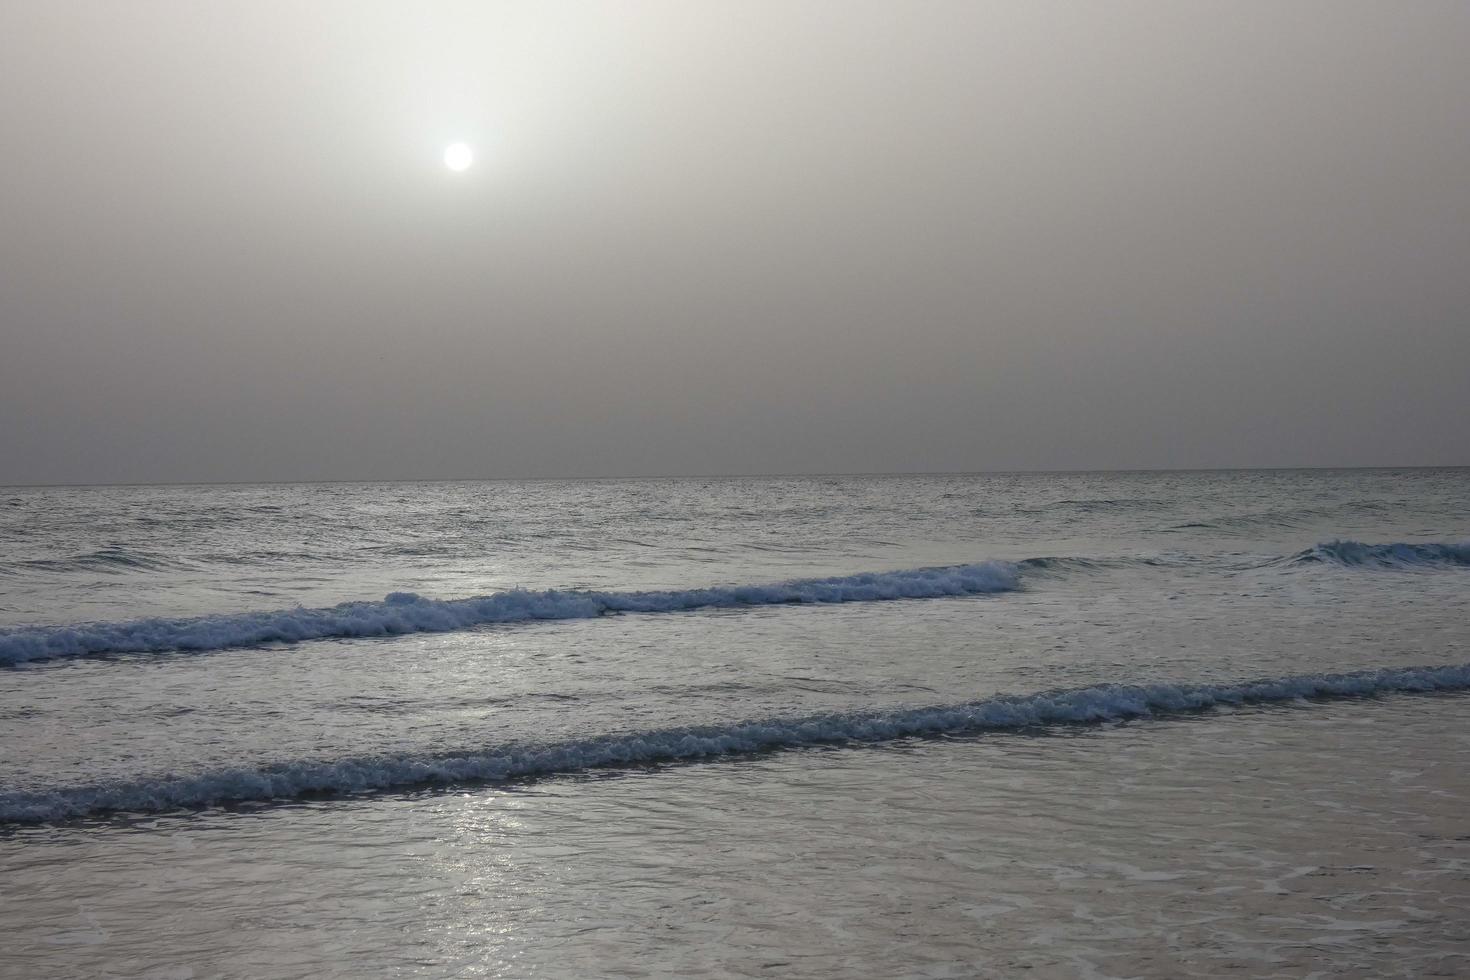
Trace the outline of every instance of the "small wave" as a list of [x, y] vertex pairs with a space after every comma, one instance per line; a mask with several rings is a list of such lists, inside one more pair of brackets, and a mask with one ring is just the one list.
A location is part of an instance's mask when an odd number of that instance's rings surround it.
[[1236, 535], [1242, 535], [1250, 533], [1299, 527], [1303, 519], [1292, 515], [1278, 512], [1218, 517], [1211, 520], [1188, 522], [1161, 529], [1153, 533], [1169, 533], [1185, 531], [1210, 531]]
[[1143, 718], [1159, 713], [1194, 712], [1221, 705], [1261, 704], [1312, 698], [1346, 698], [1396, 692], [1452, 691], [1470, 688], [1470, 664], [1434, 667], [1388, 668], [1341, 674], [1284, 676], [1232, 684], [1103, 685], [931, 707], [740, 722], [721, 726], [659, 729], [536, 745], [511, 745], [451, 755], [370, 757], [325, 761], [299, 761], [263, 766], [33, 791], [0, 792], [0, 822], [50, 822], [110, 812], [158, 812], [236, 802], [290, 799], [310, 794], [338, 794], [437, 785], [475, 783], [579, 772], [588, 769], [690, 760], [819, 745], [883, 742], [907, 737], [970, 733]]
[[130, 572], [175, 570], [188, 567], [185, 563], [149, 553], [110, 546], [93, 552], [60, 558], [39, 558], [16, 562], [15, 567], [30, 570], [57, 572], [90, 571], [106, 574], [125, 574]]
[[1143, 567], [1156, 567], [1186, 563], [1186, 559], [1175, 556], [1128, 556], [1104, 557], [1051, 556], [1022, 559], [1015, 564], [1024, 571], [1037, 571], [1059, 573], [1077, 572], [1081, 573], [1112, 569], [1123, 569]]
[[1170, 508], [1174, 502], [1155, 498], [1089, 498], [1087, 499], [1066, 499], [1047, 502], [1030, 506], [1017, 507], [1014, 512], [1026, 514], [1038, 514], [1061, 511], [1071, 511], [1081, 513], [1097, 513], [1147, 511]]
[[0, 664], [112, 653], [219, 650], [280, 642], [457, 631], [485, 624], [587, 618], [622, 612], [653, 613], [779, 604], [824, 604], [973, 595], [1009, 591], [1020, 587], [1017, 566], [1000, 562], [791, 581], [775, 584], [664, 591], [616, 592], [513, 590], [480, 597], [438, 601], [409, 593], [392, 593], [380, 602], [351, 602], [332, 607], [177, 619], [157, 619], [24, 629], [0, 633]]
[[1352, 520], [1359, 517], [1379, 515], [1390, 508], [1386, 502], [1374, 500], [1355, 500], [1341, 503], [1223, 515], [1209, 518], [1201, 517], [1196, 520], [1159, 529], [1156, 533], [1202, 530], [1218, 531], [1233, 534], [1244, 534], [1272, 530], [1298, 528], [1317, 522], [1336, 520]]
[[1308, 564], [1329, 563], [1347, 566], [1391, 568], [1406, 568], [1431, 566], [1470, 566], [1470, 542], [1452, 543], [1402, 543], [1369, 544], [1351, 540], [1334, 540], [1297, 553], [1284, 560], [1289, 564]]

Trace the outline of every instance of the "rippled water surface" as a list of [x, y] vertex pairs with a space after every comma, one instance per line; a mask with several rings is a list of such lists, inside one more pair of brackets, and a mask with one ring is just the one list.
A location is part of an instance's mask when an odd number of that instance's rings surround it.
[[1470, 469], [202, 487], [0, 489], [0, 917], [13, 939], [0, 973], [17, 976], [638, 975], [976, 976], [1459, 975], [1470, 970], [1466, 723], [1470, 718]]

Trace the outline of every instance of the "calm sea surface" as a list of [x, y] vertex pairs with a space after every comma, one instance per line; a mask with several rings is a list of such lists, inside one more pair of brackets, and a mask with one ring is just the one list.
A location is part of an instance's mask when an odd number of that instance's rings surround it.
[[1465, 976], [1470, 962], [1470, 469], [0, 489], [0, 975], [8, 977], [948, 976]]

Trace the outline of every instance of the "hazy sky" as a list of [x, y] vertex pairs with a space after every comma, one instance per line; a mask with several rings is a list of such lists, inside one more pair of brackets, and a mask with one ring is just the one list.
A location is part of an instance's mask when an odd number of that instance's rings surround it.
[[[0, 0], [0, 482], [203, 481], [1203, 466], [1470, 464], [1470, 2], [1112, 1], [523, 3]], [[457, 139], [475, 147], [476, 166], [453, 175], [441, 155]]]

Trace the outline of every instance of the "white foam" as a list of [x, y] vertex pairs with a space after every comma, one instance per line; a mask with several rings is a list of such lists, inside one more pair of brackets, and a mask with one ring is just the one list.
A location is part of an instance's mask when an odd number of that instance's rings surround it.
[[1266, 703], [1308, 698], [1337, 698], [1410, 691], [1444, 691], [1470, 688], [1470, 664], [1433, 667], [1389, 668], [1341, 674], [1288, 676], [1230, 684], [1107, 685], [996, 698], [953, 705], [739, 722], [721, 726], [654, 730], [538, 745], [512, 745], [439, 756], [405, 756], [280, 763], [260, 768], [222, 770], [187, 776], [141, 777], [132, 781], [63, 787], [48, 791], [0, 792], [0, 822], [48, 822], [111, 811], [154, 812], [232, 802], [288, 799], [310, 793], [337, 793], [500, 780], [574, 772], [591, 768], [686, 760], [831, 743], [876, 742], [912, 736], [969, 733], [1043, 725], [1076, 724], [1145, 717], [1158, 712], [1196, 711], [1223, 704]]
[[839, 603], [972, 595], [1007, 591], [1020, 587], [1017, 566], [1004, 561], [793, 581], [775, 584], [664, 591], [610, 592], [513, 590], [480, 597], [437, 601], [409, 593], [392, 593], [380, 602], [354, 602], [323, 609], [290, 610], [181, 619], [156, 619], [24, 629], [0, 633], [0, 664], [110, 653], [218, 650], [279, 642], [453, 631], [494, 623], [585, 618], [620, 612], [656, 613], [713, 608], [794, 603]]

